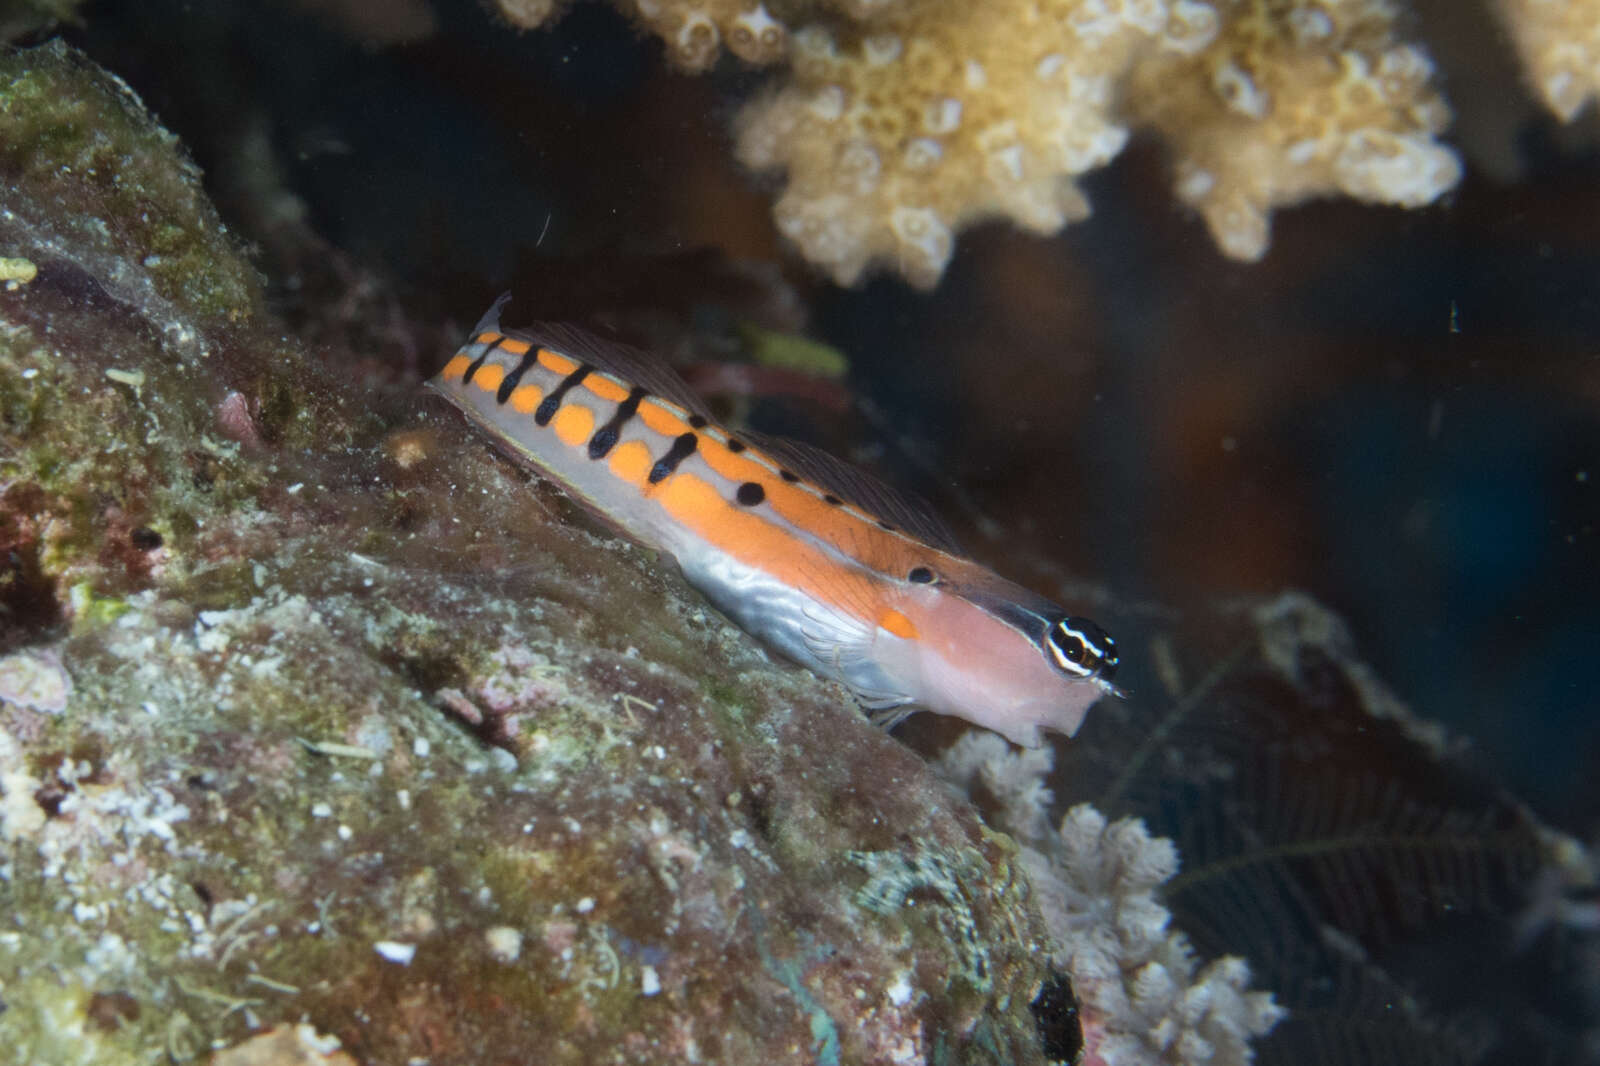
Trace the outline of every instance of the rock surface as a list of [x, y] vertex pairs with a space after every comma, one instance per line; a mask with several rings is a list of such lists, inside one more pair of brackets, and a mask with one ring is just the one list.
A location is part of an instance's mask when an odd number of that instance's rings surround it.
[[1041, 926], [1009, 838], [993, 833], [908, 750], [864, 723], [837, 690], [769, 659], [655, 559], [589, 528], [440, 409], [365, 396], [313, 362], [263, 314], [254, 272], [199, 191], [196, 169], [121, 84], [60, 45], [0, 56], [0, 257], [29, 264], [0, 285], [0, 905], [0, 1042], [36, 1062], [188, 1061], [281, 1025], [306, 1024], [316, 1050], [371, 1062], [1043, 1063], [1030, 1005], [1047, 974]]

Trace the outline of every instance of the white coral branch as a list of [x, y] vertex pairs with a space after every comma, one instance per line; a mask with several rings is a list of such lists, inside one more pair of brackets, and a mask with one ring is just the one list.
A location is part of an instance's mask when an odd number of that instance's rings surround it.
[[1200, 966], [1182, 933], [1170, 928], [1171, 915], [1154, 894], [1178, 870], [1178, 853], [1170, 840], [1150, 836], [1142, 821], [1125, 818], [1111, 823], [1086, 803], [1068, 810], [1053, 841], [1044, 841], [1044, 849], [1024, 846], [1022, 862], [1035, 886], [1042, 913], [1056, 945], [1054, 960], [1070, 974], [1096, 1054], [1108, 1066], [1241, 1066], [1251, 1060], [1250, 1040], [1269, 1031], [1285, 1013], [1267, 992], [1249, 991], [1250, 971], [1244, 959], [1225, 957]]
[[1044, 782], [1053, 767], [1052, 749], [1017, 750], [994, 734], [973, 732], [956, 742], [934, 762], [935, 771], [969, 795], [989, 800], [991, 818], [1020, 841], [1019, 860], [1033, 886], [1035, 898], [1053, 941], [1052, 962], [1069, 974], [1084, 1014], [1087, 1044], [1103, 1066], [1241, 1066], [1251, 1060], [1250, 1041], [1270, 1030], [1285, 1014], [1268, 992], [1250, 991], [1250, 968], [1242, 958], [1224, 957], [1200, 966], [1183, 934], [1171, 928], [1171, 916], [1156, 895], [1179, 870], [1179, 855], [1171, 840], [1152, 836], [1141, 819], [1125, 818], [1112, 822], [1088, 803], [1069, 808], [1053, 832], [1047, 814], [1053, 797]]

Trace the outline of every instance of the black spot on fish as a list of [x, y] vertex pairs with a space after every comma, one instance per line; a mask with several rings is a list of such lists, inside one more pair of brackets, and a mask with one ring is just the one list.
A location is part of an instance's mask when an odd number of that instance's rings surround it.
[[708, 423], [706, 418], [698, 414], [691, 414], [688, 419], [688, 423], [692, 428], [697, 430], [705, 428]]
[[759, 483], [753, 482], [746, 482], [740, 485], [736, 493], [736, 499], [741, 505], [753, 507], [762, 503], [765, 497], [765, 491]]
[[842, 500], [838, 497], [832, 494], [824, 494], [823, 501], [830, 505], [837, 506], [842, 504]]
[[735, 438], [730, 437], [727, 442], [727, 447], [729, 451], [736, 454], [746, 450], [746, 445]]
[[928, 584], [934, 582], [934, 574], [929, 568], [919, 566], [910, 570], [907, 576], [907, 580], [914, 583]]
[[779, 475], [784, 481], [792, 483], [800, 481], [799, 476], [785, 468], [779, 468]]

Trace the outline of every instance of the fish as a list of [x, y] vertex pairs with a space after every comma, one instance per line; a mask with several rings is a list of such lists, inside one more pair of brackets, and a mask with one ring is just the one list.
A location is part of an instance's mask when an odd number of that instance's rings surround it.
[[674, 559], [685, 577], [714, 607], [781, 655], [847, 687], [871, 720], [888, 729], [919, 709], [962, 718], [1028, 748], [1040, 747], [1045, 732], [1074, 735], [1093, 702], [1117, 691], [1112, 681], [1120, 661], [1115, 641], [1103, 628], [969, 559], [930, 507], [812, 445], [719, 426], [704, 403], [662, 359], [560, 322], [507, 330], [499, 323], [510, 293], [497, 300], [428, 386], [461, 411], [499, 450], [547, 479], [626, 536]]

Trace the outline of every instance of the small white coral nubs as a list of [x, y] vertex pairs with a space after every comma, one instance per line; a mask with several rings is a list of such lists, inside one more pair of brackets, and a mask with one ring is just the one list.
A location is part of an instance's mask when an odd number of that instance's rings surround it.
[[1178, 852], [1170, 840], [1151, 836], [1141, 820], [1126, 818], [1111, 822], [1089, 804], [1069, 808], [1053, 832], [1047, 817], [1053, 798], [1044, 783], [1054, 765], [1050, 748], [1016, 752], [994, 733], [973, 733], [949, 747], [935, 763], [935, 770], [969, 795], [985, 798], [985, 816], [1018, 839], [1020, 863], [1027, 873], [1053, 943], [1053, 962], [1068, 972], [1087, 1026], [1094, 1029], [1093, 1054], [1109, 1066], [1244, 1066], [1251, 1061], [1251, 1040], [1271, 1030], [1285, 1014], [1269, 993], [1249, 990], [1251, 972], [1245, 960], [1226, 956], [1201, 966], [1156, 893], [1179, 869]]
[[776, 208], [779, 225], [808, 259], [848, 285], [873, 263], [887, 265], [921, 287], [936, 284], [953, 250], [956, 231], [973, 221], [998, 215], [1045, 234], [1087, 213], [1087, 202], [1069, 179], [1103, 164], [1121, 150], [1127, 131], [1110, 116], [1114, 80], [1146, 33], [1166, 18], [1165, 0], [1139, 0], [1117, 4], [994, 2], [884, 4], [869, 33], [846, 38], [817, 25], [795, 34], [791, 79], [783, 88], [748, 107], [739, 122], [740, 159], [756, 170], [783, 170], [789, 183]]
[[1170, 915], [1154, 896], [1157, 889], [1178, 870], [1177, 854], [1170, 841], [1151, 837], [1139, 820], [1123, 819], [1110, 823], [1094, 808], [1081, 804], [1066, 811], [1056, 840], [1039, 841], [1042, 850], [1023, 848], [1023, 862], [1038, 889], [1042, 914], [1058, 943], [1057, 960], [1067, 968], [1086, 1018], [1092, 1018], [1099, 1033], [1097, 1052], [1103, 1062], [1137, 1066], [1242, 1066], [1251, 1061], [1250, 1040], [1269, 1031], [1285, 1014], [1269, 993], [1249, 990], [1250, 971], [1246, 961], [1228, 955], [1200, 967], [1182, 933], [1170, 929]]
[[[724, 45], [739, 58], [760, 65], [778, 60], [787, 48], [788, 30], [759, 0], [618, 0], [618, 5], [661, 38], [675, 64], [691, 73], [705, 71], [716, 61]], [[513, 25], [531, 29], [545, 23], [562, 7], [560, 0], [495, 0], [501, 12]]]

